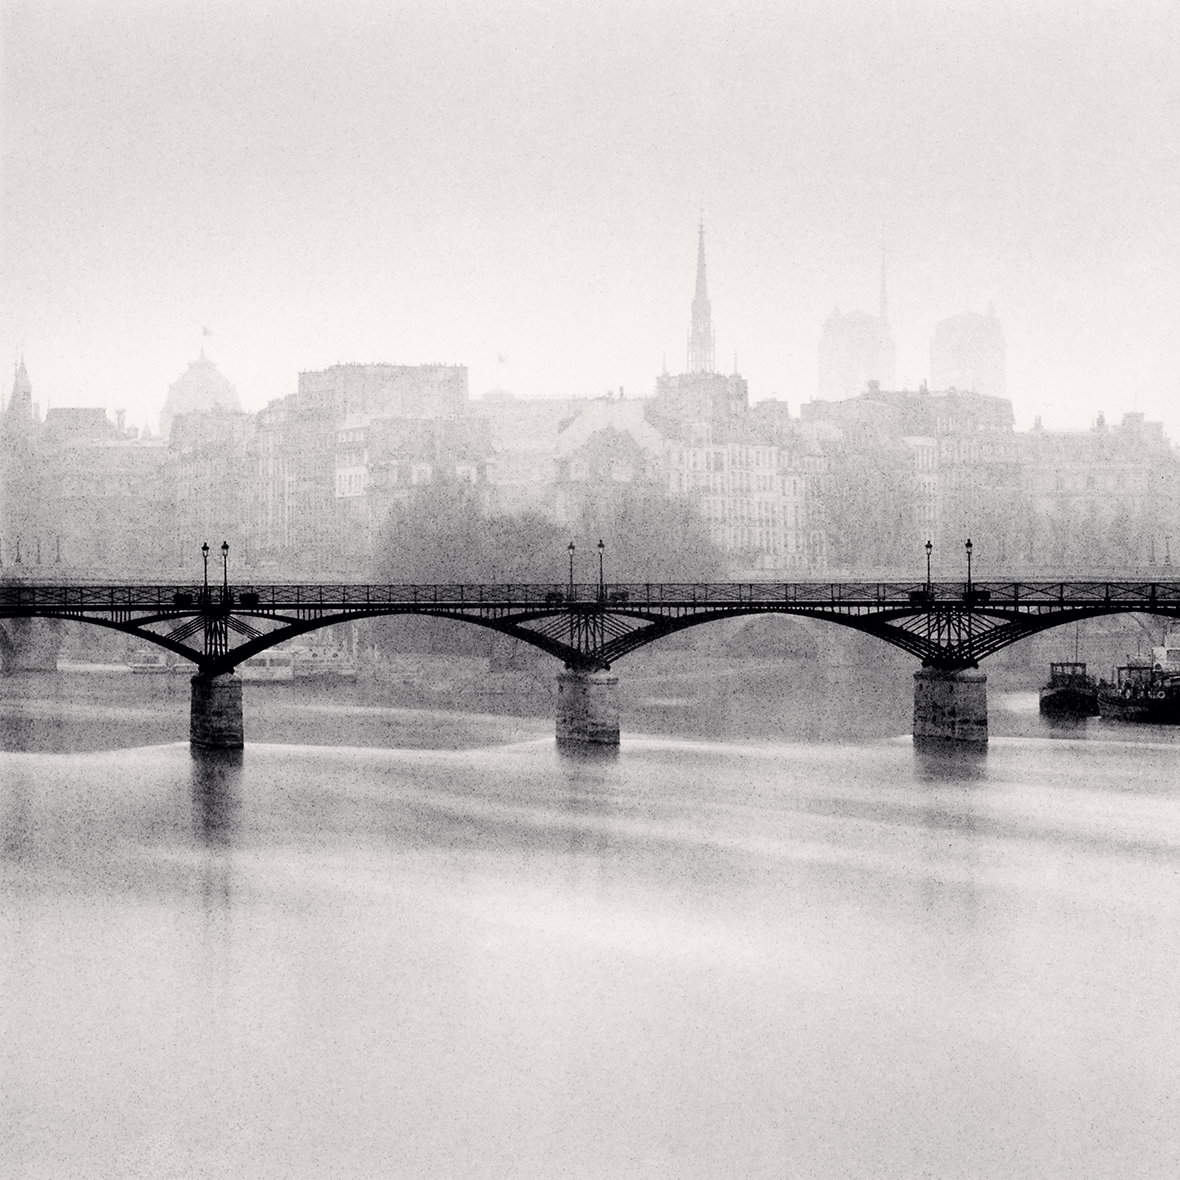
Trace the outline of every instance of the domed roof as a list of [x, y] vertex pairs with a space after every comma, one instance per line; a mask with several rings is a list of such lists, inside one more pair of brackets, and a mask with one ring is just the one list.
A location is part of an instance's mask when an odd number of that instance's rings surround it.
[[169, 434], [172, 420], [176, 415], [193, 412], [240, 412], [241, 408], [236, 389], [218, 370], [215, 364], [206, 358], [202, 347], [200, 355], [180, 378], [170, 385], [160, 420], [160, 434], [166, 438]]

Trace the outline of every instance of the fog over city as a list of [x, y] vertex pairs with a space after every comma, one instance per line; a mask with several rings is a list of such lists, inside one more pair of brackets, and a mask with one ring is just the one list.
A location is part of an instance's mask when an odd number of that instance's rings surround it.
[[1180, 1177], [1180, 892], [1180, 0], [382, 0], [0, 0], [3, 105], [0, 486], [0, 1177], [242, 1177], [251, 1180], [643, 1180]]
[[683, 372], [700, 218], [705, 226], [718, 371], [741, 371], [752, 403], [778, 397], [795, 413], [818, 393], [818, 340], [832, 308], [877, 314], [883, 256], [899, 389], [928, 379], [934, 325], [963, 311], [995, 312], [1007, 343], [1007, 386], [1018, 427], [1083, 428], [1137, 409], [1179, 437], [1180, 307], [1178, 14], [1174, 4], [509, 4], [20, 2], [4, 3], [4, 277], [0, 343], [11, 364], [23, 356], [40, 405], [101, 406], [155, 432], [166, 392], [203, 345], [250, 411], [295, 390], [298, 373], [346, 362], [467, 365], [472, 398], [500, 386], [526, 398], [651, 394], [660, 371]]

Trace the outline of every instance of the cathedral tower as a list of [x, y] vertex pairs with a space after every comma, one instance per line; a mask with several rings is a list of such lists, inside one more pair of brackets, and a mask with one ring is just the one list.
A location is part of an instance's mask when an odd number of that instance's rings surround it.
[[940, 322], [936, 326], [930, 349], [930, 387], [940, 390], [952, 388], [1000, 397], [1006, 397], [1006, 346], [1003, 331], [993, 307], [989, 306], [987, 315], [965, 312]]
[[875, 317], [859, 311], [844, 313], [837, 307], [824, 324], [819, 347], [819, 399], [824, 400], [842, 400], [856, 396], [866, 391], [870, 382], [876, 381], [882, 389], [893, 389], [895, 378], [895, 345], [888, 318], [885, 259], [882, 252], [879, 304], [879, 315]]

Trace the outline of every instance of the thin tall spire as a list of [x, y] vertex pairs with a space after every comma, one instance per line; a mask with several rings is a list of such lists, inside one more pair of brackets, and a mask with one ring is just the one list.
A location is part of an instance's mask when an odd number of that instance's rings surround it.
[[31, 419], [33, 415], [33, 408], [31, 384], [25, 367], [22, 350], [21, 358], [14, 368], [14, 381], [7, 408], [16, 417]]
[[688, 372], [714, 372], [714, 334], [711, 322], [711, 308], [707, 290], [703, 221], [699, 222], [698, 251], [695, 292], [692, 304], [692, 316], [688, 342]]

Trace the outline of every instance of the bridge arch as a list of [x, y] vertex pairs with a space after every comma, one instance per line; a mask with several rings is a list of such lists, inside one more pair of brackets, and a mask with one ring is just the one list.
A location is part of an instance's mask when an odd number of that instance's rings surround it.
[[[223, 674], [266, 650], [318, 630], [366, 619], [406, 617], [431, 618], [477, 626], [531, 645], [569, 667], [609, 669], [616, 661], [658, 640], [710, 623], [759, 617], [798, 618], [851, 630], [889, 643], [933, 667], [941, 662], [931, 657], [929, 636], [900, 625], [925, 616], [913, 610], [862, 616], [813, 610], [805, 613], [784, 605], [759, 603], [668, 617], [617, 607], [600, 612], [602, 631], [609, 632], [595, 654], [587, 656], [549, 632], [528, 626], [546, 620], [567, 628], [568, 609], [556, 608], [527, 612], [503, 620], [448, 608], [374, 607], [320, 615], [309, 619], [290, 619], [238, 610], [236, 616], [280, 624], [272, 629], [249, 636], [222, 655], [211, 659], [187, 643], [150, 628], [154, 625], [176, 622], [176, 615], [159, 615], [127, 620], [47, 612], [37, 617], [67, 622], [80, 622], [120, 632], [177, 654], [212, 675]], [[1015, 618], [996, 612], [974, 611], [973, 622], [991, 620], [993, 625], [972, 629], [970, 658], [960, 654], [945, 662], [947, 666], [977, 666], [979, 661], [1036, 634], [1078, 621], [1121, 614], [1141, 614], [1180, 620], [1180, 607], [1162, 604], [1155, 606], [1092, 605]]]

